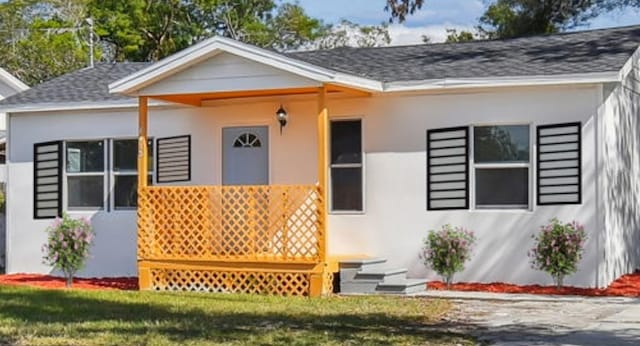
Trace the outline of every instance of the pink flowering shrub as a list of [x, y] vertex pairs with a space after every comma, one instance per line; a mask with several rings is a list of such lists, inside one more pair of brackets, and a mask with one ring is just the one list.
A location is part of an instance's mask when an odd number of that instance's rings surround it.
[[460, 227], [453, 227], [447, 224], [442, 227], [439, 231], [430, 231], [424, 242], [422, 257], [426, 266], [430, 267], [443, 278], [449, 289], [455, 273], [463, 271], [465, 262], [470, 259], [473, 246], [476, 240], [473, 232]]
[[564, 277], [572, 274], [577, 271], [577, 266], [582, 257], [585, 242], [587, 237], [583, 226], [575, 221], [565, 224], [554, 218], [551, 223], [541, 227], [541, 231], [536, 235], [531, 236], [535, 241], [535, 246], [528, 252], [531, 259], [532, 268], [544, 271], [550, 274], [558, 287], [562, 287]]
[[68, 215], [64, 214], [62, 219], [57, 218], [51, 226], [47, 228], [48, 237], [47, 242], [42, 248], [44, 255], [43, 259], [44, 263], [50, 265], [64, 273], [66, 280], [66, 286], [71, 287], [75, 273], [83, 267], [87, 258], [89, 257], [89, 251], [92, 244], [94, 233], [89, 221], [85, 219], [72, 219]]

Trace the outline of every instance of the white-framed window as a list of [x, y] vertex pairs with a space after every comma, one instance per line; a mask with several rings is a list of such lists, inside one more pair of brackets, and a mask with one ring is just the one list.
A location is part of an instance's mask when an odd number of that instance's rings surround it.
[[330, 121], [330, 160], [331, 212], [361, 212], [364, 210], [363, 195], [363, 165], [362, 142], [362, 123], [361, 119], [335, 119]]
[[[111, 139], [110, 177], [111, 204], [114, 210], [130, 210], [137, 208], [137, 163], [138, 143], [138, 139]], [[153, 158], [153, 140], [149, 140], [148, 145], [148, 150], [149, 154], [148, 161], [148, 184], [151, 185], [153, 180], [154, 163]]]
[[[97, 210], [131, 210], [137, 207], [137, 139], [126, 139], [109, 139], [65, 141], [64, 146], [65, 168], [64, 172], [66, 209], [72, 211]], [[149, 185], [153, 180], [153, 141], [149, 139]]]
[[472, 173], [473, 204], [476, 209], [530, 209], [532, 161], [531, 127], [527, 124], [518, 124], [516, 125], [492, 125], [472, 126]]
[[99, 210], [105, 208], [106, 195], [107, 191], [106, 172], [107, 163], [106, 154], [106, 139], [94, 140], [72, 141], [65, 142], [65, 173], [67, 210]]

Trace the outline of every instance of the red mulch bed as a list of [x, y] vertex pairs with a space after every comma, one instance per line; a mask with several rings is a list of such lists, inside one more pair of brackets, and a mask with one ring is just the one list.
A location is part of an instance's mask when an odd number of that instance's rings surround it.
[[[501, 293], [510, 293], [556, 295], [606, 296], [640, 297], [640, 272], [623, 276], [604, 289], [597, 289], [570, 287], [565, 287], [558, 289], [554, 286], [528, 285], [523, 286], [503, 283], [492, 283], [488, 284], [478, 283], [457, 283], [452, 285], [452, 290], [461, 291], [475, 291]], [[0, 275], [0, 285], [14, 285], [47, 288], [65, 288], [65, 279], [57, 277], [33, 274], [12, 274], [10, 275]], [[101, 289], [138, 290], [138, 279], [134, 277], [127, 278], [100, 278], [78, 279], [74, 280], [73, 288], [80, 289]], [[432, 281], [428, 283], [428, 290], [446, 290], [445, 284], [439, 281]]]
[[[0, 275], [0, 285], [26, 286], [46, 288], [65, 288], [65, 278], [33, 274], [11, 274], [9, 275]], [[82, 278], [74, 279], [73, 288], [82, 289], [93, 289], [138, 290], [138, 279], [134, 277], [124, 278], [92, 278], [84, 279]]]
[[[501, 293], [538, 294], [547, 295], [569, 295], [592, 296], [613, 296], [640, 297], [640, 273], [636, 273], [623, 276], [604, 289], [597, 289], [570, 287], [564, 287], [559, 289], [554, 286], [528, 285], [523, 286], [503, 283], [491, 283], [487, 284], [479, 283], [456, 283], [452, 285], [451, 290], [460, 291], [475, 291]], [[446, 290], [446, 285], [440, 281], [432, 281], [427, 284], [428, 289], [433, 290]]]

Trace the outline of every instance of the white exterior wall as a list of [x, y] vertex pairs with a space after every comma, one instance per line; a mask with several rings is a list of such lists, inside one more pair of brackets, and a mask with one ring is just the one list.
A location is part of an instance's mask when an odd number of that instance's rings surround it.
[[[279, 101], [247, 105], [240, 104], [222, 107], [167, 109], [151, 109], [149, 115], [149, 136], [156, 138], [187, 134], [192, 135], [192, 179], [190, 185], [216, 185], [221, 183], [221, 127], [247, 125], [270, 125], [270, 180], [272, 184], [312, 184], [316, 182], [317, 168], [315, 113], [316, 107], [305, 107], [301, 104], [288, 104], [287, 109], [292, 118], [280, 137], [274, 111], [280, 106]], [[10, 121], [11, 141], [9, 159], [8, 214], [8, 272], [36, 272], [49, 273], [51, 269], [41, 263], [42, 254], [40, 248], [46, 239], [45, 230], [52, 220], [33, 220], [33, 143], [57, 140], [74, 140], [112, 138], [134, 138], [137, 134], [137, 110], [113, 110], [108, 111], [57, 112], [11, 115]], [[119, 210], [108, 212], [68, 212], [73, 217], [86, 217], [90, 219], [96, 232], [95, 246], [92, 251], [92, 256], [81, 276], [137, 276], [136, 257], [136, 216], [134, 211]]]
[[[613, 280], [624, 274], [630, 273], [640, 268], [640, 70], [634, 66], [622, 84], [605, 88], [603, 92], [604, 101], [599, 113], [602, 158], [600, 162], [601, 172], [600, 176], [602, 221], [604, 228], [602, 243], [604, 260], [601, 264], [601, 271], [605, 282]], [[637, 53], [632, 65], [637, 65], [638, 55]]]
[[[533, 245], [531, 235], [554, 216], [567, 221], [574, 219], [584, 223], [590, 236], [585, 257], [578, 273], [568, 279], [567, 284], [582, 286], [595, 286], [598, 267], [596, 246], [597, 240], [595, 170], [595, 137], [594, 118], [600, 97], [598, 87], [548, 87], [512, 89], [443, 95], [387, 96], [331, 100], [330, 113], [333, 118], [363, 117], [365, 192], [365, 213], [351, 215], [331, 214], [329, 221], [329, 248], [332, 255], [363, 254], [386, 257], [392, 266], [406, 266], [413, 277], [437, 278], [435, 274], [426, 270], [418, 256], [426, 233], [447, 223], [466, 227], [476, 231], [478, 242], [473, 259], [457, 280], [486, 282], [505, 281], [523, 284], [534, 283], [551, 284], [551, 278], [530, 268], [527, 252]], [[474, 211], [426, 211], [426, 129], [479, 124], [527, 123], [532, 125], [579, 121], [583, 123], [583, 205], [537, 207], [532, 204], [532, 210]], [[191, 134], [193, 143], [193, 184], [220, 184], [220, 136], [222, 126], [241, 125], [270, 125], [270, 172], [272, 184], [314, 183], [316, 179], [316, 106], [314, 98], [280, 98], [260, 103], [237, 102], [199, 108], [150, 110], [150, 135], [156, 137]], [[59, 113], [11, 115], [12, 144], [10, 148], [9, 189], [10, 208], [9, 229], [10, 254], [9, 272], [48, 272], [49, 268], [41, 264], [40, 247], [45, 238], [43, 230], [51, 221], [33, 220], [32, 197], [32, 143], [52, 140], [136, 136], [136, 113], [132, 111], [92, 111]], [[89, 214], [98, 233], [94, 254], [82, 276], [135, 275], [135, 214], [130, 211], [93, 213]], [[274, 114], [281, 102], [290, 114], [290, 121], [280, 137]], [[535, 159], [535, 146], [530, 155]]]
[[[456, 276], [456, 280], [485, 282], [504, 281], [522, 284], [540, 283], [551, 284], [553, 280], [544, 273], [531, 270], [527, 251], [534, 245], [530, 236], [553, 217], [568, 221], [575, 219], [584, 224], [589, 235], [585, 255], [578, 272], [567, 280], [568, 285], [596, 286], [597, 253], [596, 249], [597, 233], [596, 219], [594, 118], [599, 100], [598, 87], [550, 88], [543, 89], [520, 89], [469, 94], [372, 98], [365, 101], [349, 102], [332, 105], [332, 115], [366, 115], [363, 125], [364, 131], [366, 190], [366, 214], [349, 216], [335, 215], [330, 218], [330, 249], [335, 254], [368, 254], [387, 258], [392, 265], [408, 267], [410, 276], [437, 279], [437, 274], [426, 270], [419, 257], [422, 241], [430, 229], [435, 229], [447, 223], [475, 230], [478, 241], [473, 258], [468, 264], [464, 273]], [[426, 129], [479, 124], [502, 124], [527, 123], [533, 125], [582, 121], [583, 183], [583, 204], [560, 206], [532, 206], [532, 211], [516, 210], [426, 211]], [[535, 145], [530, 156], [535, 159]]]

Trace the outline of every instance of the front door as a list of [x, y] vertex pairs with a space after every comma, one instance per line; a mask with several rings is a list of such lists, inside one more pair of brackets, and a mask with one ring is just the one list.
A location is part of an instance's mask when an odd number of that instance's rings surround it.
[[223, 185], [268, 185], [268, 126], [256, 126], [254, 127], [235, 127], [223, 128], [223, 157], [222, 170], [223, 168], [222, 181]]

